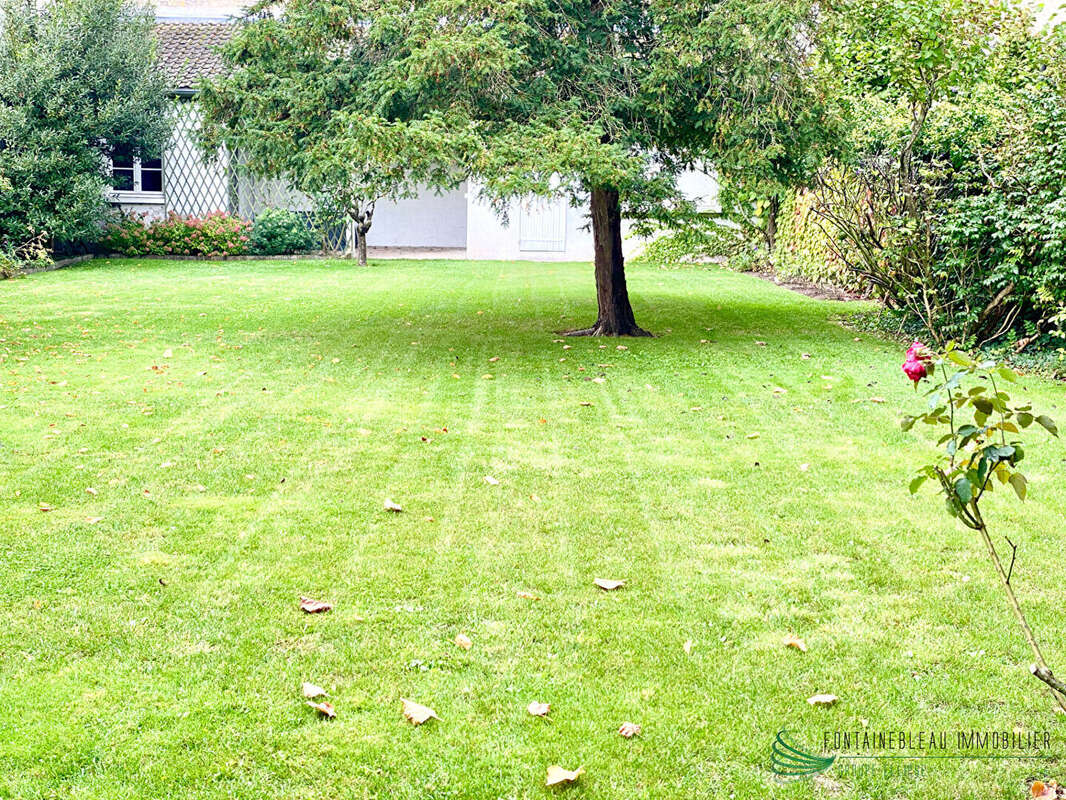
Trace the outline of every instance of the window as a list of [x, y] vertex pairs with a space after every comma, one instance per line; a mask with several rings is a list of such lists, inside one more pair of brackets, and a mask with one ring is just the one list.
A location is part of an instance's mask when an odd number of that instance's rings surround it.
[[162, 185], [162, 162], [160, 158], [142, 160], [126, 154], [116, 152], [111, 158], [111, 185], [117, 200], [156, 199], [162, 198], [138, 198], [130, 195], [161, 195], [163, 190]]

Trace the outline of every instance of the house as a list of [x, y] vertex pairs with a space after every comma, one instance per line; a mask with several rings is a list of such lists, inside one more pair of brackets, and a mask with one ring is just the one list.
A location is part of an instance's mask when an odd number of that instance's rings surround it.
[[[223, 67], [217, 48], [225, 43], [233, 30], [232, 15], [240, 13], [240, 6], [216, 0], [190, 0], [161, 6], [157, 10], [158, 55], [173, 99], [174, 132], [160, 159], [145, 162], [117, 155], [113, 162], [113, 204], [127, 212], [155, 216], [175, 213], [201, 216], [219, 209], [251, 219], [266, 207], [281, 207], [310, 212], [310, 203], [307, 197], [290, 191], [283, 181], [255, 179], [238, 169], [239, 155], [223, 152], [213, 159], [206, 159], [195, 141], [200, 118], [195, 89], [200, 79], [216, 75]], [[378, 203], [367, 243], [380, 256], [384, 247], [474, 259], [561, 261], [593, 259], [593, 237], [587, 227], [587, 208], [574, 208], [564, 199], [530, 198], [512, 203], [504, 222], [480, 197], [474, 185], [466, 184], [444, 193], [427, 190], [413, 198]], [[704, 174], [692, 173], [683, 177], [688, 194], [714, 199], [714, 182]], [[339, 231], [333, 245], [341, 245], [345, 232]], [[640, 243], [629, 239], [627, 248], [638, 247]]]

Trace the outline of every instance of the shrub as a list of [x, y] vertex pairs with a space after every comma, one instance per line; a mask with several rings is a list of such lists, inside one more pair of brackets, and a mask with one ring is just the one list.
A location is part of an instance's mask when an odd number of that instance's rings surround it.
[[850, 271], [842, 259], [838, 257], [820, 218], [813, 211], [814, 197], [808, 190], [800, 190], [784, 197], [779, 213], [777, 232], [771, 257], [773, 271], [782, 278], [797, 277], [820, 284], [826, 284], [854, 291], [860, 291], [867, 288], [856, 274]]
[[8, 178], [6, 190], [0, 192], [0, 248], [14, 248], [43, 231], [55, 242], [77, 242], [97, 234], [107, 208], [104, 191], [108, 181], [107, 160], [116, 150], [143, 158], [155, 156], [170, 134], [166, 80], [156, 64], [152, 12], [126, 0], [58, 0], [46, 3], [0, 0], [0, 173]]
[[1013, 400], [1008, 390], [1018, 381], [1015, 371], [992, 360], [979, 361], [949, 343], [940, 354], [915, 341], [907, 352], [902, 368], [917, 390], [920, 382], [927, 379], [931, 384], [921, 411], [915, 415], [904, 415], [900, 426], [907, 432], [919, 422], [942, 434], [937, 445], [944, 450], [930, 463], [923, 465], [909, 484], [912, 495], [928, 480], [938, 488], [948, 514], [978, 533], [988, 553], [1012, 609], [1033, 656], [1032, 674], [1048, 686], [1061, 709], [1066, 712], [1066, 684], [1054, 676], [1047, 664], [1011, 585], [1018, 546], [1006, 538], [1011, 549], [1009, 567], [1005, 567], [984, 518], [982, 500], [998, 486], [1005, 491], [1009, 487], [1024, 501], [1029, 483], [1018, 466], [1025, 456], [1025, 429], [1041, 427], [1057, 438], [1059, 428], [1051, 418], [1034, 410], [1030, 402]]
[[150, 220], [142, 215], [123, 215], [106, 226], [100, 245], [103, 250], [128, 256], [175, 255], [217, 257], [243, 254], [248, 251], [251, 223], [223, 212], [214, 212], [202, 218], [187, 217], [172, 213], [165, 218]]
[[0, 247], [0, 279], [12, 278], [21, 273], [23, 269], [37, 269], [50, 266], [54, 263], [45, 244], [46, 236], [42, 233], [34, 236], [25, 242], [15, 247]]
[[[908, 32], [890, 48], [871, 47], [863, 38], [859, 54], [846, 48], [846, 75], [861, 76], [863, 84], [850, 102], [854, 121], [847, 146], [839, 157], [824, 164], [813, 184], [811, 211], [831, 234], [826, 240], [834, 260], [883, 300], [904, 329], [918, 323], [935, 344], [955, 341], [972, 348], [1012, 348], [1016, 353], [1030, 345], [1056, 345], [1066, 302], [1066, 146], [1066, 29], [1038, 30], [1022, 8], [968, 7], [953, 1], [951, 13], [978, 14], [986, 42], [975, 52], [968, 35], [956, 42], [951, 34], [932, 66], [924, 61], [927, 48], [912, 45], [910, 22], [894, 33]], [[893, 50], [898, 44], [901, 56], [877, 64], [899, 70], [886, 77], [891, 91], [856, 68], [854, 59]], [[897, 6], [939, 18], [940, 5], [922, 0], [901, 0]], [[956, 45], [965, 48], [972, 67], [962, 72], [947, 51]], [[868, 19], [876, 36], [885, 27], [878, 5], [872, 3]], [[909, 80], [916, 75], [939, 81], [935, 86]]]
[[252, 228], [250, 239], [250, 248], [253, 253], [267, 255], [279, 255], [306, 252], [313, 249], [316, 244], [316, 238], [303, 216], [291, 210], [268, 208], [256, 216]]
[[735, 227], [708, 215], [699, 215], [679, 229], [668, 232], [650, 242], [636, 259], [635, 263], [645, 263], [657, 266], [707, 262], [732, 258], [744, 248], [743, 233]]

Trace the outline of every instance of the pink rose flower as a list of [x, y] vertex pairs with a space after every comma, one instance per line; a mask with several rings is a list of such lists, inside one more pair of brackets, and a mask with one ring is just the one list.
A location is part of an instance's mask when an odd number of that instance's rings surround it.
[[927, 370], [924, 363], [915, 358], [909, 358], [902, 364], [902, 369], [909, 379], [910, 379], [916, 384], [923, 378], [927, 376]]
[[902, 370], [916, 385], [920, 380], [928, 375], [928, 368], [932, 361], [932, 354], [926, 346], [919, 341], [915, 340], [907, 351], [905, 361], [902, 366]]

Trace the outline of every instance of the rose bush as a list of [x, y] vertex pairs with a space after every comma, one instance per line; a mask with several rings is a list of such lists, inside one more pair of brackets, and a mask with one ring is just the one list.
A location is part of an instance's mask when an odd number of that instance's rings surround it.
[[1011, 369], [992, 360], [978, 361], [949, 343], [943, 353], [935, 353], [916, 340], [909, 349], [901, 369], [916, 386], [924, 379], [930, 378], [927, 409], [917, 414], [902, 417], [902, 429], [909, 432], [917, 422], [945, 430], [936, 444], [943, 449], [936, 460], [921, 467], [909, 486], [912, 495], [929, 479], [938, 485], [948, 513], [979, 534], [993, 563], [1013, 611], [1033, 655], [1032, 673], [1049, 687], [1062, 710], [1066, 712], [1066, 683], [1055, 677], [1047, 665], [1010, 583], [1017, 546], [1007, 538], [1011, 553], [1010, 566], [1005, 569], [990, 534], [981, 508], [982, 499], [998, 485], [1011, 487], [1021, 501], [1026, 498], [1028, 482], [1018, 467], [1025, 454], [1021, 433], [1035, 424], [1057, 437], [1058, 429], [1052, 418], [1035, 412], [1029, 402], [1015, 402], [999, 385], [997, 379], [1005, 385], [1015, 383], [1018, 375]]

